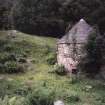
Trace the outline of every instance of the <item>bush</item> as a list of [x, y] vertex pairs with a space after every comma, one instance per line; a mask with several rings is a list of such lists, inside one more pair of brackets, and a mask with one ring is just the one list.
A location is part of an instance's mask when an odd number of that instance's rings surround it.
[[5, 71], [4, 69], [5, 73], [13, 73], [24, 72], [25, 69], [24, 66], [14, 61], [9, 61], [5, 63]]
[[14, 54], [9, 54], [8, 56], [8, 60], [15, 61], [17, 60], [16, 55]]
[[85, 54], [81, 59], [81, 61], [79, 65], [80, 69], [84, 72], [88, 74], [93, 77], [94, 76], [98, 73], [99, 73], [102, 65], [102, 62], [105, 62], [101, 60], [103, 60], [102, 52], [104, 51], [101, 51], [105, 48], [104, 47], [102, 44], [103, 43], [102, 39], [103, 39], [101, 35], [97, 33], [96, 34], [97, 30], [96, 32], [92, 32], [89, 36], [86, 44], [84, 47]]
[[7, 51], [12, 51], [13, 49], [12, 45], [11, 44], [7, 44], [4, 46], [4, 50]]
[[[0, 73], [13, 73], [24, 72], [25, 69], [24, 64], [20, 64], [18, 61], [17, 63], [17, 59], [15, 54], [4, 53], [0, 53]], [[20, 61], [23, 62], [23, 59]], [[25, 62], [25, 61], [24, 60], [24, 62]]]
[[53, 70], [56, 74], [61, 75], [65, 75], [66, 74], [65, 67], [62, 65], [58, 66], [60, 65], [54, 65], [54, 69]]
[[13, 61], [16, 61], [16, 56], [14, 54], [4, 53], [0, 53], [0, 63], [4, 64], [6, 61], [11, 61], [9, 60]]
[[54, 65], [57, 61], [57, 59], [56, 54], [52, 53], [51, 55], [50, 53], [46, 59], [47, 63], [51, 65]]
[[8, 40], [4, 39], [6, 40], [3, 39], [0, 39], [0, 47], [1, 47], [8, 43]]
[[81, 99], [76, 95], [70, 95], [72, 96], [68, 96], [67, 99], [68, 101], [73, 103], [76, 102], [77, 102]]
[[5, 96], [4, 99], [0, 99], [0, 105], [24, 105], [24, 103], [25, 99], [22, 97], [15, 97], [15, 96], [11, 98], [10, 98], [7, 96]]
[[27, 100], [25, 105], [53, 105], [54, 99], [54, 94], [52, 90], [43, 88], [40, 88], [36, 90], [27, 96]]
[[8, 53], [0, 53], [0, 63], [5, 63], [9, 58]]

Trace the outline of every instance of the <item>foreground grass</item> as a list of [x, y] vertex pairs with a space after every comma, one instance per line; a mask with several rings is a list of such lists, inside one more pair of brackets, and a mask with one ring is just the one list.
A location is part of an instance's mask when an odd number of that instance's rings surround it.
[[[18, 49], [21, 49], [21, 52], [26, 52], [28, 57], [27, 58], [28, 63], [29, 67], [27, 69], [25, 73], [13, 74], [12, 75], [8, 74], [0, 74], [0, 96], [1, 98], [8, 97], [7, 99], [9, 100], [13, 100], [14, 96], [17, 100], [18, 98], [21, 99], [21, 97], [24, 101], [27, 96], [28, 95], [34, 91], [39, 89], [40, 91], [40, 88], [44, 90], [48, 89], [49, 91], [53, 91], [55, 100], [63, 100], [66, 104], [67, 105], [105, 105], [105, 97], [104, 90], [105, 92], [105, 87], [104, 83], [98, 80], [90, 79], [83, 76], [80, 77], [78, 81], [75, 81], [74, 84], [68, 76], [59, 76], [55, 74], [50, 72], [53, 68], [51, 65], [47, 64], [46, 59], [46, 57], [50, 54], [55, 52], [56, 50], [56, 39], [52, 38], [45, 37], [31, 36], [23, 33], [17, 32], [15, 38], [10, 37], [9, 42], [9, 44], [13, 47], [12, 52], [16, 52], [16, 54], [20, 54], [20, 50]], [[7, 32], [0, 32], [0, 39], [4, 39], [8, 38], [7, 36]], [[1, 105], [7, 105], [5, 102], [4, 104], [0, 104]]]

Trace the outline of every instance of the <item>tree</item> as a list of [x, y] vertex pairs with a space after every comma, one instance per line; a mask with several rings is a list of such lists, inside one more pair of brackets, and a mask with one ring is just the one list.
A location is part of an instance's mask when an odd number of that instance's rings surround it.
[[15, 3], [17, 1], [15, 0], [0, 0], [0, 29], [9, 29], [11, 25], [10, 26], [11, 22], [8, 17], [10, 16], [11, 9]]
[[18, 2], [15, 9], [14, 8], [14, 12], [13, 16], [15, 21], [15, 25], [17, 29], [28, 33], [35, 33], [41, 35], [39, 34], [47, 35], [45, 34], [49, 35], [47, 34], [53, 34], [53, 35], [59, 32], [60, 35], [60, 30], [64, 29], [62, 27], [62, 26], [64, 27], [62, 24], [61, 26], [62, 21], [59, 17], [60, 15], [59, 11], [60, 3], [56, 0], [29, 0], [31, 1], [27, 0], [18, 0]]
[[[11, 25], [11, 21], [8, 21], [8, 15], [12, 15], [9, 17], [13, 17], [14, 23], [16, 29], [22, 31], [29, 33], [41, 35], [45, 35], [60, 36], [64, 35], [66, 26], [68, 26], [68, 24], [72, 25], [73, 24], [80, 20], [82, 18], [83, 18], [88, 22], [92, 24], [97, 24], [99, 27], [101, 32], [104, 33], [105, 27], [105, 6], [105, 1], [103, 0], [0, 0], [0, 22], [1, 20], [0, 27], [1, 30], [3, 26], [6, 30], [9, 24], [10, 25]], [[12, 9], [12, 13], [11, 12]]]
[[89, 74], [93, 76], [94, 75], [100, 72], [102, 66], [103, 58], [102, 51], [103, 47], [102, 49], [103, 41], [103, 39], [101, 35], [96, 31], [94, 32], [92, 32], [89, 36], [87, 43], [84, 47], [85, 54], [81, 59], [81, 61], [79, 65], [82, 71]]

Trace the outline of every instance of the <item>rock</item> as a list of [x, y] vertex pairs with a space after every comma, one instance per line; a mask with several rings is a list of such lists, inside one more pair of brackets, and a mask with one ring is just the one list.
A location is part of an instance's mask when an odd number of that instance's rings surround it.
[[59, 100], [57, 101], [56, 102], [55, 100], [54, 105], [65, 105], [63, 101]]
[[89, 85], [84, 86], [89, 89], [90, 89], [94, 88], [90, 85]]
[[0, 80], [2, 80], [6, 78], [2, 76], [1, 78], [0, 76]]
[[87, 91], [87, 92], [91, 90], [92, 89], [94, 88], [90, 85], [86, 85], [85, 87], [85, 91]]
[[9, 81], [13, 81], [13, 79], [11, 78], [6, 79]]
[[8, 38], [16, 38], [16, 35], [17, 31], [15, 30], [10, 30], [8, 33]]

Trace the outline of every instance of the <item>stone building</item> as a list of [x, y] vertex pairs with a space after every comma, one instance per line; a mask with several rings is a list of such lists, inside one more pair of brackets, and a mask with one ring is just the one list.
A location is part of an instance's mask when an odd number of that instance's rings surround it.
[[93, 30], [93, 28], [89, 25], [88, 24], [85, 20], [81, 19], [75, 26], [74, 24], [74, 27], [69, 30], [62, 38], [58, 40], [57, 47], [57, 60], [59, 65], [64, 65], [66, 71], [71, 73], [72, 71], [73, 73], [74, 68], [75, 70], [78, 63], [80, 58], [83, 54], [81, 50], [82, 46], [87, 42], [88, 35], [89, 36]]

